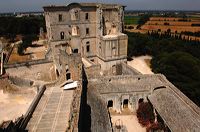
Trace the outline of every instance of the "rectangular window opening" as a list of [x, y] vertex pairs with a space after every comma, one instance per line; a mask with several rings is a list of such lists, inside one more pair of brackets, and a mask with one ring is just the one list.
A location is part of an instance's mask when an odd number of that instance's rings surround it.
[[87, 52], [90, 52], [90, 45], [87, 45], [86, 48]]
[[86, 35], [89, 35], [89, 28], [86, 28]]
[[85, 19], [88, 20], [89, 18], [89, 13], [86, 13], [85, 15]]
[[59, 16], [59, 22], [63, 21], [62, 15], [60, 13]]

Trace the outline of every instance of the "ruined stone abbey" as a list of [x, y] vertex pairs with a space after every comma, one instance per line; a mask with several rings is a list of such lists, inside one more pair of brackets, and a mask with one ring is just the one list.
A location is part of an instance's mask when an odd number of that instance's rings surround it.
[[102, 71], [106, 72], [110, 72], [112, 68], [115, 69], [116, 65], [122, 62], [126, 62], [127, 52], [127, 43], [128, 39], [127, 35], [123, 33], [124, 6], [120, 5], [111, 5], [91, 3], [73, 3], [69, 5], [61, 7], [59, 6], [52, 6], [44, 7], [47, 31], [49, 43], [50, 48], [52, 49], [53, 53], [56, 57], [59, 52], [58, 50], [63, 49], [69, 54], [80, 53], [82, 58], [86, 58], [90, 61], [95, 64], [100, 64]]
[[[74, 132], [82, 131], [103, 132], [128, 131], [125, 124], [120, 126], [111, 120], [115, 114], [122, 116], [127, 113], [135, 114], [140, 102], [150, 102], [154, 111], [155, 122], [158, 117], [162, 120], [167, 131], [180, 132], [198, 132], [200, 129], [200, 108], [196, 105], [172, 84], [167, 80], [165, 76], [160, 74], [146, 75], [142, 74], [135, 69], [127, 65], [127, 58], [128, 36], [123, 33], [124, 19], [124, 12], [125, 6], [116, 4], [86, 3], [70, 3], [72, 4], [61, 6], [48, 6], [44, 7], [48, 41], [48, 50], [46, 54], [45, 60], [32, 62], [30, 64], [33, 69], [42, 64], [47, 70], [35, 71], [31, 69], [28, 73], [36, 76], [31, 78], [34, 83], [38, 81], [47, 87], [27, 125], [26, 129], [30, 131], [67, 131]], [[63, 86], [75, 81], [79, 82], [73, 90], [63, 90]], [[12, 74], [12, 69], [23, 67], [25, 66], [18, 64], [14, 66], [7, 66], [6, 70]], [[51, 77], [50, 81], [41, 80], [42, 76], [51, 76], [55, 73], [55, 78]], [[48, 65], [53, 65], [50, 69]]]

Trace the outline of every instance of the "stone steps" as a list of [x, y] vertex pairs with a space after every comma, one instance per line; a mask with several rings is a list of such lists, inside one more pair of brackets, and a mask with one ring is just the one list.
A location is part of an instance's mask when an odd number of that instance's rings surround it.
[[74, 90], [66, 90], [64, 91], [63, 89], [56, 87], [55, 87], [50, 91], [48, 90], [47, 94], [45, 93], [41, 99], [35, 111], [32, 116], [32, 117], [27, 126], [27, 129], [30, 131], [43, 131], [41, 132], [50, 131], [66, 131], [68, 124], [71, 103], [73, 99], [73, 94]]

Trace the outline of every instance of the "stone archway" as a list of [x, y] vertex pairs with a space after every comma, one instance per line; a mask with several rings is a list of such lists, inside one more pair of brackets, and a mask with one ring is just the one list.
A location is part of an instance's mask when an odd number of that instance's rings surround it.
[[142, 99], [141, 97], [138, 101], [138, 104], [145, 102], [144, 101], [143, 97]]
[[128, 99], [124, 99], [123, 102], [123, 109], [124, 109], [128, 108], [129, 100]]

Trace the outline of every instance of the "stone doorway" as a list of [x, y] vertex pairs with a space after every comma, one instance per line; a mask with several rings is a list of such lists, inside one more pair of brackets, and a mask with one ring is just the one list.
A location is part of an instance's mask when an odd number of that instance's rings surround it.
[[129, 103], [128, 99], [124, 99], [123, 104], [123, 108], [128, 108], [128, 101]]

